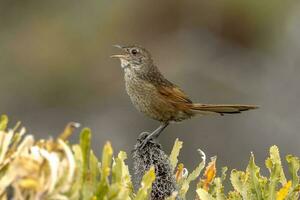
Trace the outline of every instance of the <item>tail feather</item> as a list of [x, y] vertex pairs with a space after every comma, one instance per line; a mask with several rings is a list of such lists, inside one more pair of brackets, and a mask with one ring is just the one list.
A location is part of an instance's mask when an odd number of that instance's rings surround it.
[[198, 111], [201, 113], [204, 112], [214, 113], [218, 113], [222, 115], [225, 114], [230, 114], [241, 113], [242, 111], [253, 110], [251, 109], [256, 109], [259, 107], [255, 105], [251, 105], [229, 104], [199, 104], [195, 103], [197, 104], [192, 104], [191, 110]]

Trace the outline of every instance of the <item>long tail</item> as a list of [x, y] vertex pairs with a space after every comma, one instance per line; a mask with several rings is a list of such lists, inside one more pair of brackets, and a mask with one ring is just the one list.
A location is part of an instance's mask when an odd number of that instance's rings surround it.
[[254, 105], [249, 105], [231, 104], [204, 104], [194, 103], [196, 104], [192, 104], [191, 110], [201, 113], [208, 113], [206, 114], [213, 113], [218, 113], [222, 115], [227, 114], [233, 114], [240, 113], [243, 111], [245, 111], [258, 108], [258, 106]]

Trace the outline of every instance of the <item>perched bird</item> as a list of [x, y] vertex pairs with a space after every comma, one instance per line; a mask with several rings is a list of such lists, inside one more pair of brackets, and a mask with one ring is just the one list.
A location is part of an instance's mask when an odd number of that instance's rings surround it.
[[146, 49], [136, 45], [126, 46], [114, 45], [118, 48], [122, 50], [122, 54], [117, 55], [113, 55], [110, 57], [120, 59], [122, 67], [124, 71], [126, 90], [133, 104], [139, 111], [156, 120], [161, 122], [161, 125], [146, 138], [144, 144], [151, 139], [158, 137], [161, 132], [168, 126], [170, 122], [177, 122], [188, 119], [196, 115], [221, 114], [219, 115], [240, 113], [240, 112], [258, 108], [257, 106], [253, 105], [231, 104], [211, 104], [193, 103], [185, 93], [177, 86], [165, 78], [154, 63], [151, 54]]

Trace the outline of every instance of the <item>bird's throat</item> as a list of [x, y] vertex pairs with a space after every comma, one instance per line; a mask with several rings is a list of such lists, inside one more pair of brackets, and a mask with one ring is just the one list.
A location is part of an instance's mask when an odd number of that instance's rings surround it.
[[125, 59], [120, 59], [121, 63], [121, 67], [124, 69], [128, 68], [130, 63]]

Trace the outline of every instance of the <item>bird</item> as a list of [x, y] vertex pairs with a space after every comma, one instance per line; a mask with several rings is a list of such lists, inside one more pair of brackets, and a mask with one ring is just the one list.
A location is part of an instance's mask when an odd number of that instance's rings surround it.
[[160, 122], [160, 126], [145, 138], [144, 143], [145, 144], [150, 140], [158, 137], [165, 128], [172, 122], [178, 122], [189, 119], [197, 115], [203, 116], [213, 114], [218, 114], [220, 115], [242, 113], [241, 112], [258, 108], [256, 105], [231, 104], [215, 104], [193, 103], [186, 93], [178, 86], [166, 79], [155, 64], [149, 51], [138, 45], [128, 45], [124, 46], [118, 45], [113, 46], [122, 50], [121, 54], [112, 55], [111, 58], [117, 58], [121, 61], [121, 66], [124, 72], [125, 85], [127, 93], [136, 109], [151, 118]]

